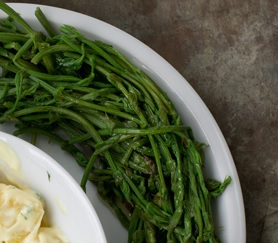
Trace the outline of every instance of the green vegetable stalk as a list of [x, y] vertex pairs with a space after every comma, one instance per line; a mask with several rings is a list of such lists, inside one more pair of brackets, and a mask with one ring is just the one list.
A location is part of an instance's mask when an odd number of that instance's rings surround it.
[[35, 14], [47, 35], [35, 30], [17, 13], [1, 0], [0, 7], [8, 16], [0, 21], [0, 65], [2, 72], [0, 79], [0, 123], [13, 122], [16, 127], [15, 135], [26, 133], [34, 134], [34, 142], [37, 135], [46, 136], [58, 142], [62, 149], [69, 152], [84, 169], [81, 187], [86, 191], [86, 184], [92, 182], [96, 185], [100, 196], [114, 211], [119, 220], [129, 230], [128, 242], [183, 242], [214, 243], [220, 241], [216, 238], [210, 203], [212, 198], [218, 197], [230, 183], [231, 178], [227, 177], [222, 183], [212, 179], [205, 180], [202, 171], [204, 160], [202, 154], [203, 145], [195, 140], [189, 127], [182, 124], [179, 116], [172, 103], [167, 96], [148, 76], [135, 66], [111, 45], [95, 40], [88, 39], [72, 26], [61, 26], [58, 34], [50, 24], [41, 9], [37, 8]]

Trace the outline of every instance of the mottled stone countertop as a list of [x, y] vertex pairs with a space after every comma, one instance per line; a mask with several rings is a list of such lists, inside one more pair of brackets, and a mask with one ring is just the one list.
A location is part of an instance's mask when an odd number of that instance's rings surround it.
[[209, 108], [221, 129], [232, 153], [241, 183], [246, 211], [247, 237], [247, 243], [273, 243], [278, 242], [278, 95], [278, 0], [255, 1], [249, 0], [154, 0], [31, 0], [28, 1], [6, 1], [10, 2], [23, 2], [38, 3], [65, 8], [83, 13], [105, 21], [129, 33], [145, 43], [161, 55], [179, 71], [194, 88]]

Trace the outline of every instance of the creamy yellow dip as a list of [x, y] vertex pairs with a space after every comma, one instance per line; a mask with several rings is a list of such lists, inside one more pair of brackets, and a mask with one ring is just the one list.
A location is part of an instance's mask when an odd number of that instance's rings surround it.
[[0, 183], [0, 242], [11, 243], [62, 243], [67, 242], [62, 235], [57, 229], [49, 227], [43, 227], [42, 222], [44, 215], [44, 205], [38, 193], [28, 190], [22, 190], [12, 185], [8, 185]]

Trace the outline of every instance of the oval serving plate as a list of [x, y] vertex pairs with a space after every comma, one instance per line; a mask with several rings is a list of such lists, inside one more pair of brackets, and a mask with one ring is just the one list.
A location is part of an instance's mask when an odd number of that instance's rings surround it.
[[[246, 243], [246, 237], [245, 214], [242, 193], [238, 176], [233, 159], [225, 140], [218, 126], [213, 117], [204, 103], [195, 91], [185, 79], [165, 60], [155, 52], [137, 39], [113, 26], [95, 18], [71, 11], [59, 8], [34, 4], [11, 3], [10, 6], [14, 9], [38, 31], [42, 28], [34, 16], [35, 9], [39, 6], [47, 17], [57, 28], [63, 24], [72, 25], [88, 37], [94, 39], [98, 39], [111, 44], [118, 49], [135, 64], [148, 74], [167, 94], [174, 104], [182, 119], [185, 124], [191, 126], [197, 140], [207, 143], [209, 146], [205, 151], [206, 160], [205, 175], [222, 181], [229, 174], [232, 178], [232, 182], [225, 191], [219, 198], [212, 202], [213, 212], [218, 235], [223, 242], [228, 243]], [[127, 242], [127, 231], [121, 226], [119, 222], [113, 214], [100, 200], [93, 185], [87, 185], [87, 195], [92, 203], [100, 219], [108, 242]], [[82, 170], [69, 155], [65, 153], [55, 144], [49, 144], [47, 140], [41, 139], [38, 146], [55, 159], [79, 182], [82, 176]], [[13, 127], [8, 124], [0, 125], [0, 130], [12, 133]], [[1, 11], [0, 18], [5, 16]]]

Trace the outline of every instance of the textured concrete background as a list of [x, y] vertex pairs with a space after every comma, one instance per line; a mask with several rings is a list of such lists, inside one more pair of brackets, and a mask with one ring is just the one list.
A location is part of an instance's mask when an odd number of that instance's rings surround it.
[[161, 55], [179, 71], [197, 91], [216, 119], [230, 147], [240, 177], [246, 209], [247, 231], [247, 242], [274, 243], [278, 241], [278, 144], [277, 140], [278, 136], [278, 0], [210, 0], [119, 0], [50, 0], [30, 1], [6, 1], [10, 2], [28, 2], [45, 4], [69, 9], [89, 15], [105, 21], [129, 33], [144, 42]]

